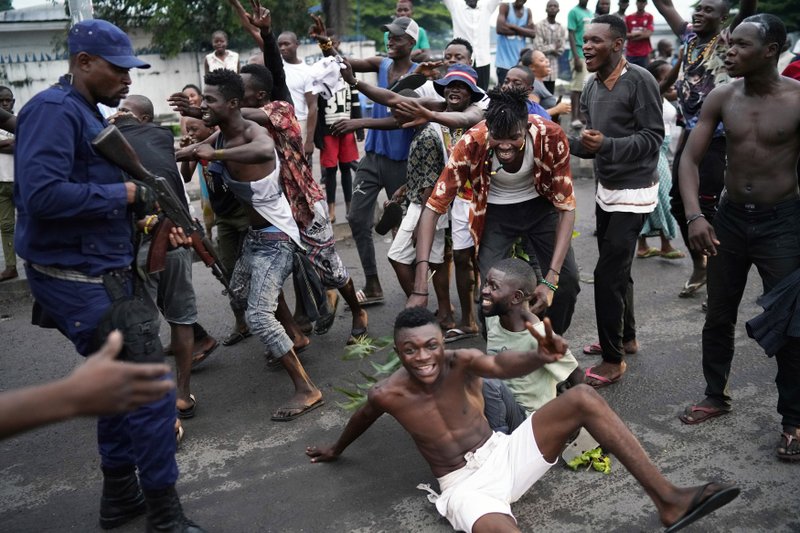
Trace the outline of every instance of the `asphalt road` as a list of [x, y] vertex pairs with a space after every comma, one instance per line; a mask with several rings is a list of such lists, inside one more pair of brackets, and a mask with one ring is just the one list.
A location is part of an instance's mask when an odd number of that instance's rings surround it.
[[[345, 399], [332, 388], [359, 379], [358, 370], [370, 371], [368, 362], [345, 362], [340, 359], [351, 319], [341, 306], [335, 324], [325, 337], [312, 337], [313, 344], [301, 357], [309, 373], [326, 395], [327, 405], [291, 423], [271, 423], [269, 416], [292, 391], [284, 373], [267, 369], [259, 341], [253, 337], [234, 347], [221, 347], [193, 374], [192, 385], [198, 400], [197, 417], [184, 423], [188, 434], [178, 454], [181, 476], [178, 487], [187, 514], [211, 532], [379, 532], [386, 531], [445, 532], [450, 528], [415, 485], [435, 481], [409, 438], [392, 418], [381, 419], [334, 464], [310, 464], [304, 454], [305, 445], [326, 443], [335, 439], [349, 416], [338, 404]], [[675, 483], [692, 485], [714, 479], [737, 482], [743, 490], [738, 500], [686, 531], [721, 532], [800, 531], [798, 466], [780, 462], [774, 456], [781, 422], [776, 412], [775, 364], [745, 334], [743, 321], [759, 312], [754, 300], [762, 288], [754, 271], [742, 305], [731, 384], [735, 401], [733, 414], [699, 426], [683, 426], [676, 416], [687, 403], [703, 397], [699, 342], [703, 316], [699, 298], [683, 300], [676, 297], [690, 269], [689, 261], [635, 260], [634, 272], [640, 354], [628, 357], [628, 371], [621, 382], [602, 391], [657, 464]], [[101, 480], [92, 419], [79, 419], [41, 429], [0, 443], [0, 532], [96, 531]], [[592, 471], [573, 472], [557, 465], [512, 508], [523, 530], [548, 532], [619, 531], [655, 531], [661, 528], [653, 505], [625, 469], [614, 459], [609, 476]], [[65, 374], [81, 362], [70, 344], [56, 332], [29, 325], [30, 301], [18, 290], [6, 289], [6, 299], [0, 299], [0, 386], [3, 390], [53, 379]], [[194, 269], [201, 321], [218, 338], [226, 334], [233, 318], [214, 278], [197, 262]], [[575, 252], [585, 277], [591, 275], [597, 254], [592, 232], [594, 221], [592, 180], [578, 180], [576, 187], [579, 204]], [[596, 339], [592, 285], [584, 283], [568, 339], [584, 368], [597, 359], [580, 354], [580, 347]], [[405, 303], [388, 263], [381, 259], [386, 305], [370, 308], [370, 331], [375, 337], [389, 334], [394, 316]], [[346, 239], [337, 244], [358, 285], [364, 281], [352, 241]], [[384, 257], [389, 245], [375, 235], [378, 257]], [[143, 530], [143, 518], [118, 530], [124, 532]]]

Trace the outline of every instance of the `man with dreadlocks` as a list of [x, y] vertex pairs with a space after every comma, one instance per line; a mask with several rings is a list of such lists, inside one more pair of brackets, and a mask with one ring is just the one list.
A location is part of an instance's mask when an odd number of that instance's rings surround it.
[[563, 333], [569, 326], [578, 292], [577, 269], [570, 243], [574, 222], [575, 199], [573, 193], [568, 140], [562, 129], [553, 122], [527, 112], [527, 90], [513, 89], [502, 91], [496, 89], [488, 93], [490, 100], [484, 120], [468, 130], [454, 147], [449, 161], [434, 187], [419, 221], [416, 251], [415, 285], [407, 307], [427, 304], [427, 275], [429, 256], [437, 219], [444, 214], [455, 197], [469, 182], [473, 188], [470, 209], [470, 232], [475, 242], [481, 276], [484, 280], [491, 266], [508, 255], [513, 244], [520, 237], [527, 240], [535, 252], [535, 259], [541, 267], [534, 296], [542, 311], [552, 304], [547, 312], [557, 333]]

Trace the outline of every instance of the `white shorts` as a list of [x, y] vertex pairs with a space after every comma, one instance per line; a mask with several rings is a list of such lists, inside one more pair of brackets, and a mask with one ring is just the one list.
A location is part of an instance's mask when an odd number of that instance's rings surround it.
[[513, 517], [509, 505], [522, 497], [532, 485], [542, 477], [554, 463], [548, 463], [538, 449], [533, 434], [531, 415], [510, 435], [496, 433], [479, 449], [465, 456], [465, 466], [438, 479], [441, 492], [435, 502], [438, 512], [447, 519], [455, 530], [470, 532], [475, 522], [481, 517], [490, 513], [501, 513]]
[[[411, 202], [388, 252], [388, 258], [398, 263], [409, 265], [414, 263], [416, 256], [416, 251], [411, 237], [422, 212], [422, 205]], [[444, 258], [445, 230], [447, 217], [439, 217], [429, 258], [430, 263], [441, 264]]]
[[473, 247], [475, 244], [469, 229], [469, 223], [470, 201], [464, 199], [460, 197], [456, 196], [452, 202], [450, 211], [451, 223], [451, 233], [453, 250], [461, 250]]

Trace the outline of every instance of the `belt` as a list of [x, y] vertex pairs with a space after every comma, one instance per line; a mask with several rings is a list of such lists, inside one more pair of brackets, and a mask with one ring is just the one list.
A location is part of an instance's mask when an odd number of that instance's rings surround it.
[[[50, 277], [66, 281], [70, 281], [95, 284], [103, 284], [103, 280], [102, 276], [91, 276], [75, 270], [56, 268], [58, 267], [39, 265], [31, 263], [26, 263], [34, 270]], [[122, 269], [118, 269], [110, 272], [126, 272], [130, 271], [130, 266]]]
[[254, 228], [249, 229], [249, 234], [254, 240], [269, 241], [291, 241], [291, 237], [285, 233], [281, 231], [275, 232], [270, 232], [260, 231]]

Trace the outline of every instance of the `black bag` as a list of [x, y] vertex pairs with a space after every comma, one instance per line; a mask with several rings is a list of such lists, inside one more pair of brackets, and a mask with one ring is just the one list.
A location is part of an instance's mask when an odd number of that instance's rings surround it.
[[311, 322], [315, 322], [322, 317], [330, 314], [327, 298], [326, 290], [321, 281], [318, 274], [308, 258], [303, 252], [294, 252], [293, 275], [293, 281], [296, 293], [301, 300], [305, 308], [306, 314]]
[[103, 283], [112, 301], [111, 305], [98, 324], [95, 335], [95, 349], [99, 348], [113, 330], [117, 329], [122, 333], [124, 340], [123, 348], [117, 359], [132, 362], [143, 363], [164, 362], [163, 348], [159, 336], [160, 318], [156, 306], [145, 296], [141, 281], [139, 281], [136, 272], [132, 273], [133, 277], [134, 290], [132, 295], [127, 295], [124, 286], [128, 272], [116, 272], [103, 275]]

